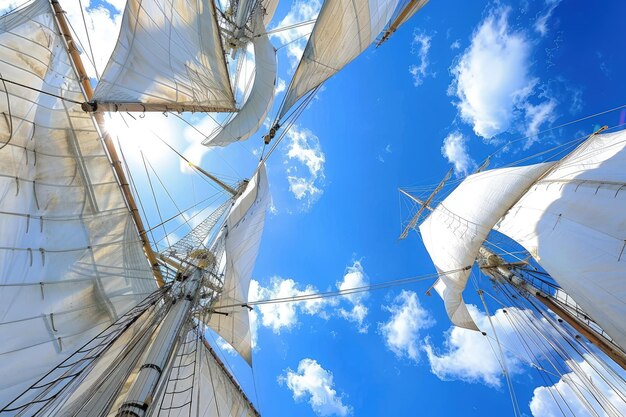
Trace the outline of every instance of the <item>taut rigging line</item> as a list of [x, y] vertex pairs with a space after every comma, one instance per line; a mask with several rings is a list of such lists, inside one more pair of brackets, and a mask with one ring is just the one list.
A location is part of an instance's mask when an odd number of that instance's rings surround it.
[[471, 265], [466, 267], [439, 273], [433, 273], [394, 280], [386, 281], [380, 283], [351, 288], [343, 290], [321, 292], [317, 293], [306, 294], [290, 297], [285, 297], [270, 299], [251, 301], [245, 304], [233, 304], [221, 306], [213, 311], [217, 313], [221, 309], [236, 307], [243, 307], [252, 308], [252, 306], [290, 302], [296, 302], [340, 296], [348, 295], [357, 293], [374, 291], [389, 288], [396, 286], [405, 285], [435, 279], [442, 275], [446, 275], [456, 273], [462, 271], [471, 269]]

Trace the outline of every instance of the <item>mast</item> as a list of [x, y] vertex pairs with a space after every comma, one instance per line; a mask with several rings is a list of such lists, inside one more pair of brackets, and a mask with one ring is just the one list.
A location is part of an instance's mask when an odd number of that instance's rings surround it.
[[554, 297], [544, 292], [523, 276], [520, 270], [520, 268], [528, 264], [525, 262], [508, 263], [503, 259], [484, 246], [480, 249], [479, 265], [481, 270], [493, 280], [503, 282], [510, 284], [517, 289], [532, 296], [560, 318], [581, 334], [622, 368], [626, 370], [626, 354], [610, 340], [591, 326], [572, 313], [558, 300]]
[[[92, 114], [103, 139], [104, 144], [125, 199], [138, 232], [145, 253], [151, 265], [155, 279], [159, 287], [165, 286], [165, 282], [161, 273], [159, 263], [147, 237], [147, 233], [141, 219], [137, 205], [133, 196], [120, 159], [111, 137], [104, 124], [104, 119], [102, 113], [98, 112]], [[71, 60], [83, 87], [84, 92], [88, 101], [92, 99], [93, 95], [93, 89], [91, 85], [81, 58], [73, 40], [64, 12], [58, 0], [50, 0], [61, 35], [65, 38], [66, 46]]]

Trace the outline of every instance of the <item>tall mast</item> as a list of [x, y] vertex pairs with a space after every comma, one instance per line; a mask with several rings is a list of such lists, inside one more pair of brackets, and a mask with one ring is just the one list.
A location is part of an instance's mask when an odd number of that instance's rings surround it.
[[560, 318], [572, 326], [575, 330], [581, 334], [622, 368], [626, 370], [626, 352], [623, 351], [610, 340], [580, 318], [570, 312], [568, 308], [563, 306], [563, 303], [543, 291], [524, 278], [519, 268], [527, 264], [524, 262], [508, 263], [502, 258], [483, 246], [480, 250], [479, 264], [482, 271], [493, 280], [498, 281], [505, 282], [522, 291], [532, 296]]
[[[165, 283], [161, 273], [159, 263], [147, 237], [147, 233], [139, 213], [138, 207], [133, 196], [119, 156], [104, 122], [103, 114], [100, 112], [94, 112], [93, 116], [104, 142], [105, 148], [108, 154], [115, 173], [139, 235], [144, 251], [152, 267], [153, 274], [159, 287], [162, 287]], [[88, 101], [92, 100], [93, 96], [93, 89], [79, 53], [74, 42], [63, 10], [60, 5], [58, 0], [50, 0], [57, 20], [59, 30], [61, 34], [65, 39], [68, 52], [83, 88], [85, 95]]]

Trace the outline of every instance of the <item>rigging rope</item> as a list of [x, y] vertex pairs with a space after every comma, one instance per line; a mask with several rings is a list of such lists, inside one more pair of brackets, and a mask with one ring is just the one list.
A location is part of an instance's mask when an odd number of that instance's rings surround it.
[[458, 272], [471, 269], [471, 266], [466, 267], [439, 273], [433, 273], [394, 280], [380, 282], [380, 283], [350, 288], [344, 290], [330, 291], [306, 294], [289, 297], [284, 297], [254, 301], [250, 301], [243, 305], [240, 303], [220, 306], [219, 309], [238, 307], [250, 307], [260, 305], [275, 304], [279, 303], [307, 301], [317, 299], [341, 296], [364, 292], [368, 292], [404, 285], [435, 279], [442, 275], [452, 274]]

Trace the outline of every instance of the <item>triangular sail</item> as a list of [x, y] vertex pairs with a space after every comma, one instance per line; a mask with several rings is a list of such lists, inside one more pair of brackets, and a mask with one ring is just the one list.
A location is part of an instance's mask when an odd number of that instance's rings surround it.
[[561, 161], [558, 166], [539, 181], [515, 204], [497, 226], [496, 230], [507, 235], [525, 247], [560, 286], [620, 347], [626, 348], [626, 331], [624, 324], [626, 309], [626, 225], [624, 218], [626, 198], [626, 130], [617, 133], [597, 135], [590, 139]]
[[256, 19], [256, 26], [261, 34], [253, 39], [252, 43], [254, 48], [255, 66], [254, 82], [250, 93], [246, 101], [238, 113], [225, 125], [202, 143], [208, 146], [225, 146], [233, 142], [247, 139], [258, 130], [263, 123], [273, 103], [275, 90], [277, 66], [276, 59], [276, 51], [270, 41], [268, 35], [264, 33], [265, 27], [262, 23], [262, 15], [258, 13]]
[[339, 71], [367, 48], [376, 38], [390, 20], [399, 0], [326, 0], [323, 5], [298, 67], [291, 82], [279, 115], [280, 120], [298, 100]]
[[118, 41], [107, 66], [96, 88], [94, 98], [96, 105], [92, 110], [109, 111], [201, 111], [205, 112], [234, 111], [234, 99], [230, 84], [213, 2], [209, 0], [188, 1], [180, 0], [127, 0]]
[[449, 317], [454, 324], [461, 327], [478, 330], [466, 307], [462, 297], [470, 272], [469, 267], [473, 265], [479, 250], [493, 226], [532, 184], [541, 175], [550, 167], [550, 163], [528, 166], [496, 169], [475, 174], [468, 177], [429, 215], [419, 228], [423, 241], [440, 276], [434, 288], [442, 297]]
[[212, 306], [215, 311], [212, 315], [209, 322], [210, 327], [234, 347], [247, 362], [251, 364], [251, 339], [248, 310], [245, 305], [248, 301], [248, 292], [252, 273], [259, 248], [264, 225], [266, 211], [270, 201], [269, 186], [264, 165], [261, 163], [255, 175], [250, 181], [242, 194], [235, 202], [226, 220], [223, 234], [226, 260], [224, 283], [222, 291], [217, 300]]
[[0, 279], [0, 405], [4, 405], [51, 368], [146, 297], [157, 288], [134, 225], [92, 118], [71, 101], [85, 101], [79, 81], [72, 67], [63, 39], [59, 34], [49, 0], [36, 0], [26, 6], [0, 18], [0, 72], [4, 79], [32, 87], [25, 88], [9, 82], [2, 83], [0, 97]]

